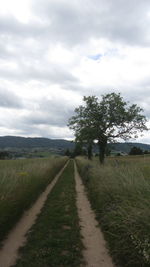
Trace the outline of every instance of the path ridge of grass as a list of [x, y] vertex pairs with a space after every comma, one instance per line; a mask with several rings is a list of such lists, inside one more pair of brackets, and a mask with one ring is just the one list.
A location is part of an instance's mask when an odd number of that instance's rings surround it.
[[21, 257], [14, 266], [17, 267], [59, 267], [57, 266], [66, 267], [78, 267], [82, 264], [83, 260], [82, 255], [82, 249], [83, 247], [80, 234], [80, 230], [79, 221], [76, 204], [76, 198], [73, 161], [70, 161], [68, 165], [54, 187], [47, 199], [46, 203], [37, 219], [36, 223], [28, 234], [28, 239], [25, 247], [21, 249]]

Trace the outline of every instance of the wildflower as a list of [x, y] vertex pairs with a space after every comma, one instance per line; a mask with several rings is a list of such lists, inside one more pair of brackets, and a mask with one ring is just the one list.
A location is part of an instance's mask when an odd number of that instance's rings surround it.
[[21, 176], [28, 176], [28, 172], [19, 172], [18, 175]]

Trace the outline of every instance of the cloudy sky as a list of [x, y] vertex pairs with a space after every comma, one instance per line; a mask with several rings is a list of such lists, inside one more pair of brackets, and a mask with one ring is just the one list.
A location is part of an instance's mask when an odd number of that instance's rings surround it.
[[[110, 92], [120, 92], [125, 99], [142, 107], [149, 121], [148, 125], [150, 126], [150, 4], [150, 0], [74, 0], [70, 1], [66, 0], [0, 0], [0, 135], [33, 136], [39, 136], [51, 138], [64, 138], [69, 139], [74, 137], [67, 126], [68, 119], [73, 113], [74, 108], [81, 104], [83, 96], [94, 95], [99, 97], [103, 94]], [[150, 143], [149, 133], [147, 132], [137, 140], [139, 142]]]

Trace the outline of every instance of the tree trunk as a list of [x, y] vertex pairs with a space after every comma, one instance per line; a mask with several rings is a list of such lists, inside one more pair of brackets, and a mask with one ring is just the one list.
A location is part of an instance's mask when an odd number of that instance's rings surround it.
[[100, 139], [98, 143], [99, 149], [99, 160], [101, 164], [104, 164], [105, 157], [105, 153], [107, 144], [107, 139], [108, 138], [104, 137]]
[[92, 160], [92, 144], [88, 144], [88, 150], [87, 148], [88, 155], [88, 159], [91, 160]]

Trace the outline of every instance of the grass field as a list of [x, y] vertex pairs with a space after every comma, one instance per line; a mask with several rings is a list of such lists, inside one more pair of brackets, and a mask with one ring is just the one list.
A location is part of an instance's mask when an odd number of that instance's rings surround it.
[[90, 163], [88, 160], [79, 157], [77, 160], [77, 164], [84, 183], [87, 189], [89, 198], [93, 207], [96, 212], [97, 218], [101, 226], [103, 231], [112, 255], [117, 266], [140, 267], [146, 267], [150, 266], [150, 157], [124, 157], [109, 159], [105, 165], [106, 166], [100, 166], [97, 159]]
[[82, 262], [82, 246], [80, 232], [79, 222], [76, 205], [76, 198], [74, 174], [73, 160], [69, 164], [59, 179], [57, 183], [50, 194], [41, 213], [38, 218], [36, 224], [32, 228], [28, 235], [28, 241], [25, 247], [21, 249], [22, 255], [15, 266], [16, 267], [44, 267], [48, 266], [53, 267], [59, 266], [64, 267], [79, 267]]
[[6, 160], [1, 160], [0, 163], [0, 241], [2, 241], [8, 232], [10, 230], [20, 217], [25, 209], [29, 207], [36, 199], [39, 195], [51, 181], [58, 172], [63, 166], [68, 159], [65, 157], [50, 157], [52, 158], [44, 159]]

